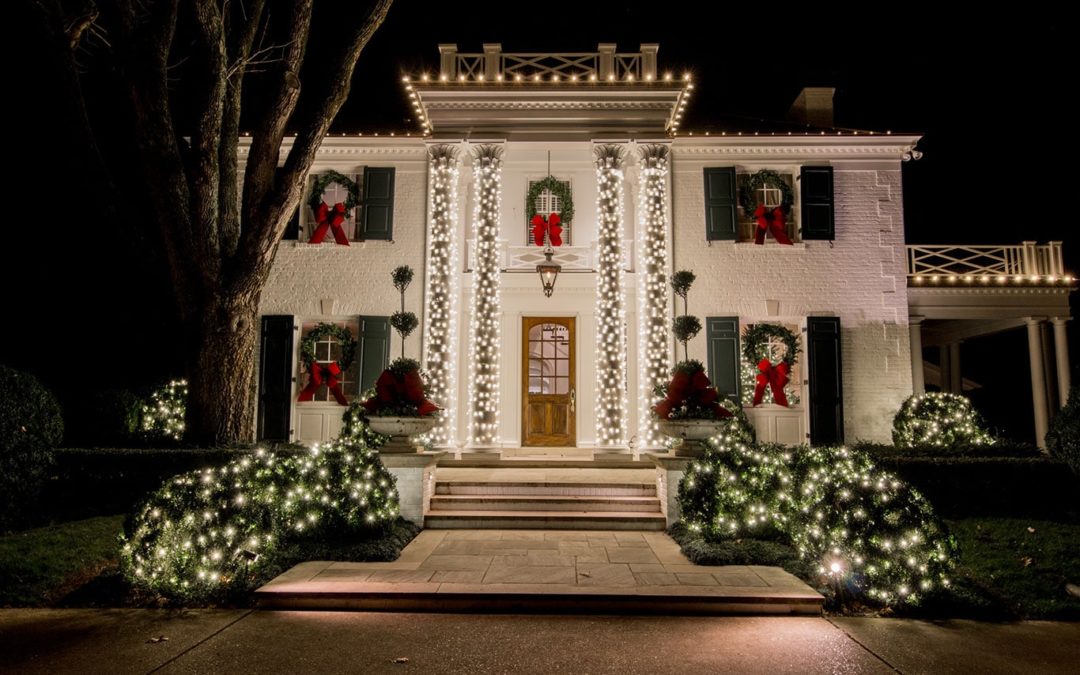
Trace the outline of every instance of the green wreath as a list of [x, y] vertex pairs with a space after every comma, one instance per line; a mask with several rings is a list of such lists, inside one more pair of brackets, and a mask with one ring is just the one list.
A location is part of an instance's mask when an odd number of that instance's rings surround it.
[[347, 212], [355, 207], [359, 202], [359, 186], [354, 180], [336, 171], [327, 171], [317, 176], [312, 189], [309, 205], [314, 212], [318, 211], [319, 207], [323, 202], [323, 196], [328, 186], [333, 183], [337, 183], [346, 189], [348, 193], [344, 206]]
[[300, 355], [305, 368], [309, 368], [316, 361], [315, 350], [315, 345], [318, 341], [327, 337], [332, 337], [338, 341], [341, 346], [341, 359], [337, 361], [338, 367], [344, 372], [350, 367], [355, 357], [357, 346], [357, 340], [347, 328], [332, 323], [320, 323], [303, 338], [300, 345]]
[[[526, 196], [526, 206], [525, 211], [526, 223], [528, 224], [536, 213], [536, 201], [545, 190], [550, 192], [553, 196], [558, 197], [561, 205], [560, 220], [568, 224], [572, 222], [574, 213], [574, 208], [570, 189], [567, 184], [549, 175], [543, 179], [534, 183], [529, 190]], [[546, 218], [549, 214], [539, 214]]]
[[757, 191], [765, 187], [780, 189], [782, 196], [781, 205], [785, 213], [789, 213], [794, 202], [794, 193], [792, 189], [777, 172], [767, 169], [762, 169], [750, 176], [746, 181], [739, 195], [740, 203], [747, 217], [753, 218], [757, 208], [756, 195]]
[[780, 340], [786, 345], [786, 351], [781, 361], [787, 364], [789, 368], [794, 366], [797, 360], [799, 348], [799, 338], [794, 332], [780, 325], [760, 322], [749, 326], [743, 336], [743, 357], [749, 364], [757, 364], [762, 358], [768, 358], [772, 363], [771, 356], [767, 351], [768, 341], [771, 337]]

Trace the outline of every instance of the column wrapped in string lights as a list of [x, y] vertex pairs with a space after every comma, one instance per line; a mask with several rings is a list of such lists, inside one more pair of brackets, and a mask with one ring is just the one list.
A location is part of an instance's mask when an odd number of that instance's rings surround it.
[[427, 278], [425, 321], [425, 374], [429, 398], [443, 409], [439, 423], [428, 434], [428, 438], [436, 447], [449, 446], [454, 439], [455, 420], [456, 378], [457, 287], [454, 276], [458, 269], [456, 219], [458, 204], [459, 165], [457, 147], [439, 143], [429, 148], [429, 204]]
[[596, 302], [597, 338], [596, 371], [597, 375], [596, 446], [612, 448], [625, 447], [627, 443], [626, 354], [626, 322], [623, 257], [622, 252], [623, 220], [623, 147], [619, 145], [600, 145], [595, 148], [595, 161], [598, 185], [597, 209], [598, 215], [598, 249]]
[[470, 317], [468, 398], [470, 407], [468, 445], [478, 448], [496, 445], [499, 429], [500, 294], [500, 278], [498, 242], [501, 196], [502, 146], [486, 144], [477, 147], [474, 153], [473, 177], [475, 209], [474, 218], [475, 259], [472, 263], [473, 286]]
[[661, 447], [661, 439], [657, 423], [650, 413], [654, 400], [654, 388], [667, 382], [670, 372], [670, 355], [667, 259], [667, 217], [669, 149], [666, 145], [650, 144], [640, 146], [641, 170], [639, 184], [638, 225], [638, 303], [639, 331], [638, 356], [639, 370], [638, 447], [645, 449]]

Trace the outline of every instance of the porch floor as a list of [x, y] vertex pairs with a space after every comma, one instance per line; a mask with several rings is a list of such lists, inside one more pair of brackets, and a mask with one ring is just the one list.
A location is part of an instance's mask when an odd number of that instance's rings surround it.
[[489, 530], [425, 530], [405, 548], [395, 562], [367, 563], [312, 561], [295, 566], [256, 591], [260, 606], [275, 608], [398, 611], [633, 612], [653, 613], [758, 614], [820, 614], [823, 597], [804, 583], [781, 568], [757, 566], [698, 566], [685, 559], [676, 543], [662, 531], [535, 531]]

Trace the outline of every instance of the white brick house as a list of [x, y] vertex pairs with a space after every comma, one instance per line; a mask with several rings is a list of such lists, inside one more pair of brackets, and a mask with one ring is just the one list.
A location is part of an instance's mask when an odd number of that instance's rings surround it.
[[[311, 402], [296, 401], [307, 380], [296, 353], [303, 333], [319, 322], [341, 322], [361, 340], [356, 364], [344, 378], [345, 395], [355, 398], [401, 348], [385, 323], [400, 301], [389, 280], [392, 268], [406, 263], [417, 271], [405, 303], [422, 321], [404, 351], [430, 369], [439, 363], [440, 335], [452, 337], [443, 367], [451, 394], [436, 401], [448, 411], [440, 446], [466, 451], [541, 445], [573, 446], [617, 453], [656, 447], [645, 411], [650, 403], [642, 313], [660, 313], [667, 328], [676, 309], [666, 280], [674, 270], [691, 269], [697, 276], [688, 307], [706, 326], [689, 347], [689, 356], [706, 363], [713, 381], [733, 399], [746, 394], [738, 343], [745, 326], [762, 321], [784, 324], [800, 334], [802, 351], [790, 385], [795, 395], [790, 409], [769, 405], [747, 409], [761, 438], [794, 443], [890, 439], [891, 417], [904, 399], [922, 385], [921, 355], [911, 357], [908, 286], [911, 262], [904, 238], [900, 163], [920, 137], [831, 128], [831, 92], [810, 91], [801, 113], [814, 124], [720, 128], [706, 135], [679, 131], [681, 115], [694, 91], [692, 81], [657, 68], [655, 44], [626, 55], [605, 44], [589, 55], [510, 55], [489, 44], [483, 54], [460, 54], [443, 44], [440, 72], [410, 75], [403, 85], [426, 129], [421, 134], [327, 136], [312, 171], [334, 170], [355, 177], [361, 185], [361, 205], [346, 224], [351, 245], [309, 244], [313, 217], [305, 202], [292, 233], [280, 246], [259, 309], [264, 318], [260, 376], [259, 436], [307, 442], [336, 436], [343, 408], [324, 392]], [[625, 403], [612, 424], [599, 421], [597, 278], [606, 253], [621, 255], [623, 298], [614, 300], [625, 316], [625, 370], [601, 373], [622, 379]], [[498, 313], [489, 318], [499, 326], [498, 386], [492, 395], [498, 412], [490, 434], [471, 432], [469, 421], [482, 406], [468, 384], [477, 367], [469, 353], [477, 338], [469, 307], [478, 265], [498, 268]], [[536, 269], [541, 249], [529, 243], [529, 220], [536, 212], [559, 211], [545, 192], [536, 205], [525, 205], [529, 185], [550, 175], [569, 186], [575, 211], [565, 243], [554, 254], [563, 267], [550, 298], [544, 296]], [[768, 168], [786, 177], [795, 193], [786, 228], [794, 244], [753, 243], [752, 223], [737, 205], [737, 195], [709, 185], [740, 189], [744, 176]], [[596, 147], [621, 146], [623, 204], [618, 248], [601, 240]], [[478, 189], [473, 173], [479, 147], [501, 151], [501, 187], [497, 188], [496, 245], [486, 253], [475, 245]], [[658, 147], [667, 160], [651, 202], [663, 235], [647, 232], [644, 153]], [[452, 148], [456, 182], [444, 188], [445, 208], [432, 201], [435, 174], [430, 154]], [[448, 302], [425, 293], [434, 284], [432, 250], [454, 251], [447, 261]], [[379, 201], [392, 216], [365, 219], [365, 204]], [[661, 357], [670, 365], [678, 359], [669, 333]], [[650, 283], [663, 283], [662, 301], [645, 293]], [[376, 182], [390, 187], [390, 195], [371, 196]], [[449, 313], [448, 326], [434, 326], [430, 317]], [[437, 221], [449, 224], [450, 238], [437, 233]]]

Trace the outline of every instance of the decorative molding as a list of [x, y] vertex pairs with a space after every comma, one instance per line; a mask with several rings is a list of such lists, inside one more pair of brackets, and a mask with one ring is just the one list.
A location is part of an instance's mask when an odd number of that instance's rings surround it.
[[537, 101], [475, 100], [444, 100], [440, 101], [427, 101], [428, 110], [456, 110], [461, 109], [476, 110], [615, 110], [636, 109], [668, 111], [673, 105], [669, 101], [601, 101], [597, 100], [591, 101]]

